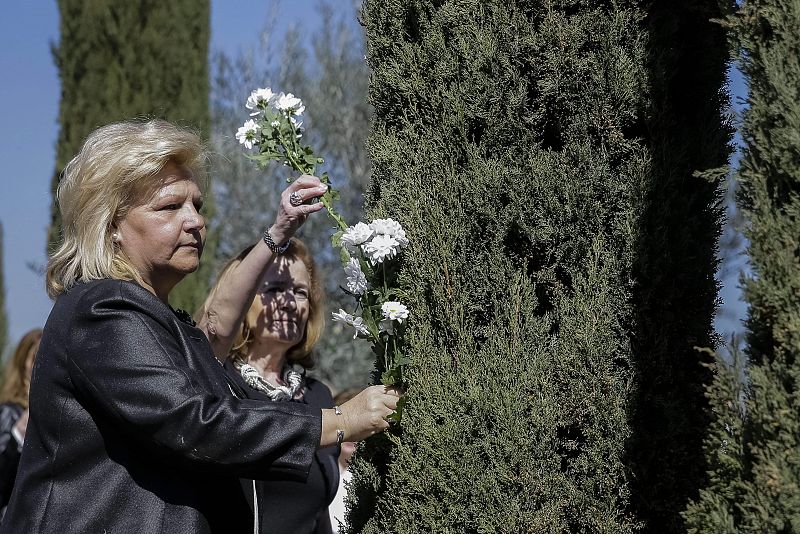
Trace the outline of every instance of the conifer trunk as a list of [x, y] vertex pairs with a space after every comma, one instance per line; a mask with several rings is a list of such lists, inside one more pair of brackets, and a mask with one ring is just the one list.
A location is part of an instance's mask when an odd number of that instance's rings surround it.
[[[196, 129], [207, 139], [209, 124], [208, 93], [208, 50], [210, 15], [209, 0], [171, 0], [166, 2], [150, 0], [59, 0], [60, 21], [60, 40], [53, 52], [61, 81], [60, 126], [52, 191], [57, 187], [59, 176], [66, 164], [77, 152], [86, 136], [97, 127], [116, 121], [140, 118], [162, 118]], [[211, 230], [207, 237], [200, 269], [178, 286], [172, 294], [172, 304], [192, 311], [203, 301], [209, 288], [210, 266], [214, 256], [216, 233]], [[60, 239], [60, 215], [54, 198], [51, 214], [48, 250]], [[214, 208], [206, 202], [205, 215], [208, 221]], [[211, 200], [210, 183], [203, 193], [207, 201]]]

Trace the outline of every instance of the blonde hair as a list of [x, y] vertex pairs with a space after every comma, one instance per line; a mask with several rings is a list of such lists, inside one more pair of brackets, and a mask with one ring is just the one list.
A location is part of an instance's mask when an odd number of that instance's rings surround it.
[[97, 129], [88, 136], [79, 152], [65, 167], [57, 191], [58, 204], [62, 219], [62, 240], [56, 251], [51, 254], [46, 271], [46, 287], [49, 297], [55, 298], [79, 282], [105, 278], [132, 280], [142, 283], [141, 275], [113, 242], [112, 236], [115, 226], [131, 208], [142, 202], [161, 185], [155, 177], [168, 162], [189, 167], [201, 188], [206, 179], [206, 153], [199, 136], [195, 133], [162, 120], [155, 119], [146, 121], [129, 121], [110, 124]]
[[42, 334], [42, 329], [33, 329], [25, 334], [18, 343], [13, 355], [6, 364], [3, 371], [3, 384], [0, 393], [0, 402], [12, 402], [27, 408], [30, 384], [30, 380], [26, 371], [27, 361], [38, 349]]
[[[297, 364], [306, 369], [312, 369], [316, 362], [314, 348], [321, 337], [325, 327], [325, 301], [324, 290], [318, 269], [306, 245], [297, 238], [292, 238], [290, 246], [282, 256], [284, 258], [302, 261], [308, 273], [310, 281], [309, 308], [309, 314], [303, 338], [287, 352], [287, 361]], [[253, 326], [249, 322], [246, 314], [241, 327], [235, 338], [229, 357], [243, 359], [255, 338], [253, 332]], [[194, 316], [203, 317], [207, 313], [218, 288], [231, 270], [237, 266], [252, 249], [253, 244], [242, 251], [239, 255], [228, 262], [221, 271], [214, 286], [205, 302], [203, 308]]]

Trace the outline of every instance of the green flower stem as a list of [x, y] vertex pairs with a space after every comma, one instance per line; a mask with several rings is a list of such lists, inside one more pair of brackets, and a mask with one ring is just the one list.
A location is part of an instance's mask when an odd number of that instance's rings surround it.
[[320, 201], [325, 207], [329, 216], [335, 221], [337, 225], [340, 230], [345, 230], [349, 227], [347, 224], [334, 208], [333, 209], [332, 200], [326, 195], [322, 196]]
[[[314, 175], [316, 171], [316, 165], [301, 162], [293, 155], [300, 149], [296, 142], [296, 132], [293, 128], [293, 133], [291, 141], [292, 150], [286, 150], [287, 143], [285, 137], [280, 135], [280, 143], [283, 145], [287, 161], [292, 169], [303, 174], [307, 174]], [[328, 214], [334, 221], [340, 230], [346, 230], [349, 226], [344, 220], [338, 212], [334, 209], [332, 199], [327, 195], [321, 197], [321, 201], [325, 207]], [[329, 184], [329, 180], [323, 178], [323, 183]]]

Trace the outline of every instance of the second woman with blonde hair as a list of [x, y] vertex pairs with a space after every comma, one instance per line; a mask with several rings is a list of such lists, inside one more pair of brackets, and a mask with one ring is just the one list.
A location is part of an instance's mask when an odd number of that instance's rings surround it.
[[[228, 354], [219, 356], [231, 380], [237, 383], [250, 399], [274, 403], [299, 403], [322, 409], [331, 409], [334, 405], [331, 393], [326, 385], [305, 375], [315, 364], [315, 347], [324, 329], [324, 292], [317, 268], [305, 244], [293, 237], [286, 251], [277, 258], [262, 277], [256, 295], [243, 320]], [[335, 496], [338, 485], [339, 471], [337, 465], [339, 446], [318, 449], [305, 479], [277, 472], [263, 480], [256, 481], [260, 498], [257, 506], [263, 531], [273, 534], [333, 534], [327, 507]], [[206, 318], [218, 294], [218, 289], [253, 248], [249, 247], [225, 266], [198, 319]], [[251, 485], [252, 481], [244, 480], [245, 487]]]

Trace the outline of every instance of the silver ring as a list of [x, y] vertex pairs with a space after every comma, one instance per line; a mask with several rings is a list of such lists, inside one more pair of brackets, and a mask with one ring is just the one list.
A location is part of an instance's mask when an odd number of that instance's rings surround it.
[[301, 196], [298, 192], [294, 192], [290, 194], [289, 200], [290, 204], [294, 207], [297, 207], [303, 204], [303, 200]]

